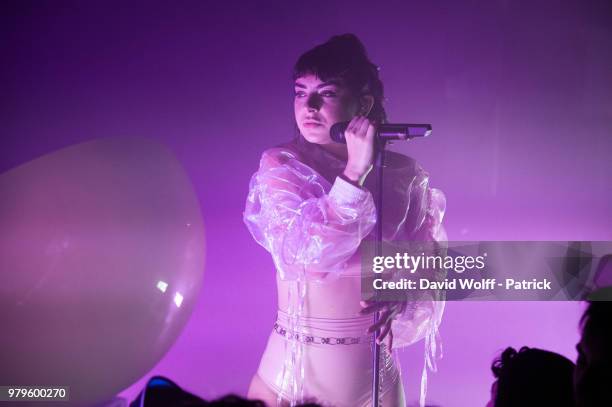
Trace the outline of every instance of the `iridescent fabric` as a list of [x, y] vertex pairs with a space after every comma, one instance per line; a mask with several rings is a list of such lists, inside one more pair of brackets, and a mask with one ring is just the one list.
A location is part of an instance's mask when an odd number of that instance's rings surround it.
[[[244, 213], [244, 221], [255, 240], [271, 254], [280, 277], [283, 281], [295, 281], [296, 289], [287, 311], [297, 326], [303, 309], [304, 298], [308, 295], [302, 287], [306, 281], [315, 281], [324, 284], [343, 276], [360, 277], [361, 261], [358, 249], [364, 239], [372, 239], [376, 220], [376, 210], [372, 192], [376, 191], [375, 173], [368, 176], [363, 188], [358, 188], [339, 177], [347, 163], [318, 145], [307, 142], [301, 135], [290, 142], [265, 151], [261, 158], [259, 170], [251, 178], [249, 192]], [[446, 241], [446, 235], [442, 223], [445, 207], [445, 197], [441, 191], [429, 187], [429, 176], [416, 161], [403, 155], [387, 151], [384, 175], [383, 198], [383, 240], [388, 242], [397, 241]], [[411, 303], [393, 322], [393, 349], [412, 344], [425, 337], [425, 365], [435, 371], [438, 329], [445, 303], [436, 297]], [[294, 344], [289, 368], [293, 371], [291, 387], [297, 388], [293, 395], [299, 399], [300, 375], [299, 344]], [[421, 404], [426, 390], [426, 369], [423, 370]]]

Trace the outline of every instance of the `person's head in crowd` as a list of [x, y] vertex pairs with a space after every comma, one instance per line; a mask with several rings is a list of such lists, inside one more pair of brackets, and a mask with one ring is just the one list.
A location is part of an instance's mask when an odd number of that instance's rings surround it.
[[570, 360], [559, 354], [535, 348], [522, 347], [518, 352], [512, 347], [508, 347], [493, 363], [491, 369], [496, 379], [491, 389], [491, 400], [486, 407], [540, 407], [544, 406], [567, 407], [574, 407], [573, 382], [574, 364]]
[[612, 406], [612, 354], [611, 350], [612, 338], [612, 301], [593, 301], [588, 303], [588, 306], [581, 319], [580, 325], [582, 329], [581, 339], [576, 348], [578, 352], [574, 381], [577, 405], [581, 407], [602, 406]]
[[209, 402], [205, 402], [201, 407], [267, 407], [263, 401], [259, 400], [251, 400], [232, 394], [230, 394], [223, 397]]

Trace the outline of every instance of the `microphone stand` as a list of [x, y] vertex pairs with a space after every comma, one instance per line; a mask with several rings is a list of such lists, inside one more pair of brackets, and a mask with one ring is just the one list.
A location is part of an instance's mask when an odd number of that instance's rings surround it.
[[[382, 222], [383, 218], [382, 214], [383, 202], [383, 171], [385, 159], [385, 149], [387, 141], [383, 138], [378, 139], [375, 161], [375, 166], [377, 173], [377, 181], [376, 200], [377, 212], [376, 245], [375, 256], [382, 256], [382, 247], [383, 231]], [[376, 341], [380, 333], [380, 328], [374, 332], [373, 353], [373, 358], [372, 362], [373, 368], [372, 393], [372, 407], [379, 407], [380, 373], [379, 375], [380, 365], [380, 346]], [[378, 323], [379, 319], [379, 312], [374, 312], [374, 324]]]
[[[385, 165], [385, 148], [388, 142], [394, 139], [405, 140], [410, 140], [416, 137], [425, 137], [431, 135], [432, 127], [430, 124], [400, 124], [396, 125], [387, 125], [386, 137], [377, 137], [375, 157], [375, 167], [377, 171], [377, 184], [376, 199], [377, 215], [375, 256], [382, 256], [383, 248], [383, 179], [383, 169]], [[376, 341], [380, 333], [380, 328], [374, 332], [373, 353], [372, 407], [379, 407], [380, 373], [380, 354], [381, 350]], [[374, 312], [374, 324], [378, 323], [379, 319], [379, 312]]]
[[[390, 124], [386, 123], [384, 127], [380, 127], [378, 133], [375, 156], [375, 166], [377, 170], [377, 178], [378, 184], [376, 200], [377, 212], [376, 246], [375, 255], [382, 256], [382, 239], [383, 231], [382, 227], [383, 187], [383, 173], [385, 154], [385, 148], [388, 141], [393, 140], [408, 140], [418, 137], [428, 137], [431, 133], [433, 127], [429, 124]], [[375, 342], [380, 333], [380, 328], [374, 332], [373, 355], [372, 407], [379, 407], [379, 389], [380, 377], [379, 373], [380, 361], [380, 346]], [[334, 124], [330, 130], [331, 139], [336, 142], [345, 143], [344, 134], [349, 122], [340, 122]], [[373, 319], [375, 325], [379, 320], [379, 312], [375, 312]]]

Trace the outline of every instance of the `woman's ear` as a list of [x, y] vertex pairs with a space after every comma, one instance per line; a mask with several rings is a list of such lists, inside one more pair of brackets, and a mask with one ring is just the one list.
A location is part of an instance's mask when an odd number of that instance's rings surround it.
[[373, 106], [374, 102], [374, 98], [373, 96], [369, 94], [365, 94], [360, 97], [360, 105], [359, 114], [366, 116], [369, 114]]

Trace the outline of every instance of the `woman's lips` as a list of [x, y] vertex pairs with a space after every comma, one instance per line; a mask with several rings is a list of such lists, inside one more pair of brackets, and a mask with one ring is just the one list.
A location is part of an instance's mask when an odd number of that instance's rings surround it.
[[311, 122], [305, 122], [303, 123], [304, 127], [313, 127], [322, 126], [322, 124], [318, 122], [314, 122], [310, 121]]

